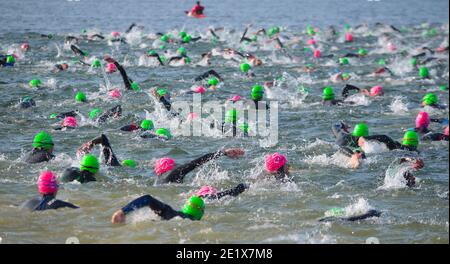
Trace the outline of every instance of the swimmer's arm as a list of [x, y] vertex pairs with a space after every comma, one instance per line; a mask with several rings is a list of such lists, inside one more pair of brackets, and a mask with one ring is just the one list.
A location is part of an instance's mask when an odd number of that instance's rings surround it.
[[389, 150], [399, 149], [401, 146], [401, 144], [400, 143], [395, 141], [391, 138], [385, 135], [372, 135], [374, 136], [370, 136], [364, 137], [364, 139], [369, 140], [375, 140], [380, 142], [386, 144]]
[[215, 199], [220, 199], [226, 196], [231, 196], [236, 197], [250, 187], [249, 186], [248, 184], [241, 183], [234, 188], [221, 192], [217, 193], [217, 194], [212, 196], [208, 196], [208, 198]]
[[124, 83], [127, 90], [131, 90], [131, 81], [128, 76], [126, 72], [122, 66], [116, 61], [114, 61], [115, 66], [116, 66], [120, 73], [122, 77]]
[[64, 201], [58, 200], [56, 200], [50, 207], [49, 209], [54, 209], [65, 208], [78, 209], [79, 207], [70, 203]]
[[153, 211], [164, 219], [167, 220], [176, 216], [180, 214], [180, 213], [174, 210], [169, 206], [156, 199], [149, 195], [144, 195], [134, 200], [120, 210], [115, 213], [112, 218], [112, 223], [120, 223], [125, 222], [126, 215], [141, 208], [149, 206]]
[[84, 52], [74, 45], [71, 45], [70, 47], [71, 49], [76, 55], [83, 56], [83, 57], [86, 56]]
[[130, 31], [137, 25], [134, 23], [133, 22], [125, 32], [126, 33], [132, 32]]
[[349, 84], [346, 84], [344, 88], [343, 87], [342, 96], [343, 98], [347, 98], [349, 95], [349, 91], [351, 90], [355, 90], [359, 92], [360, 90], [361, 89], [357, 87]]
[[210, 71], [206, 72], [203, 74], [195, 78], [195, 81], [199, 81], [203, 80], [207, 78], [211, 75], [215, 76], [216, 77], [221, 81], [223, 80], [219, 74], [214, 70], [208, 70]]

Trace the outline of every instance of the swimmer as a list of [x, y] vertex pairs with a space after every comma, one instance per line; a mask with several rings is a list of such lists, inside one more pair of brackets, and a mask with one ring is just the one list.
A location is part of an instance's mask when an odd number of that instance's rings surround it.
[[421, 140], [426, 141], [449, 141], [449, 126], [446, 126], [443, 133], [435, 133], [431, 132], [426, 134], [421, 137]]
[[26, 96], [22, 98], [19, 103], [19, 107], [22, 109], [26, 109], [31, 107], [36, 106], [36, 104], [34, 100], [30, 97], [28, 96]]
[[63, 64], [55, 64], [52, 70], [53, 73], [55, 73], [67, 70], [69, 67], [70, 66], [66, 63], [61, 63]]
[[322, 104], [327, 106], [336, 105], [340, 106], [345, 105], [351, 105], [355, 103], [351, 102], [344, 102], [343, 100], [335, 99], [335, 95], [332, 87], [326, 86], [328, 87], [324, 87], [323, 92], [322, 99]]
[[240, 183], [235, 187], [224, 191], [218, 192], [217, 189], [211, 186], [204, 186], [199, 189], [195, 194], [197, 196], [204, 199], [213, 200], [218, 200], [225, 197], [230, 196], [235, 197], [242, 193], [247, 189], [249, 188], [249, 184]]
[[155, 165], [154, 170], [157, 176], [156, 179], [156, 183], [183, 183], [184, 177], [190, 172], [202, 165], [210, 161], [218, 158], [222, 156], [226, 156], [230, 158], [237, 158], [244, 155], [245, 151], [242, 149], [235, 149], [227, 149], [223, 151], [218, 151], [213, 153], [209, 153], [202, 156], [186, 164], [175, 167], [175, 162], [173, 159], [166, 157], [161, 158], [155, 161]]
[[342, 221], [352, 221], [350, 222], [364, 220], [370, 218], [376, 217], [380, 217], [381, 216], [381, 212], [376, 210], [370, 209], [372, 210], [368, 210], [366, 213], [358, 215], [347, 217], [331, 216], [322, 218], [317, 221], [322, 222]]
[[28, 153], [26, 155], [24, 159], [25, 162], [30, 163], [38, 163], [46, 161], [47, 162], [54, 158], [55, 156], [53, 155], [54, 145], [52, 137], [50, 134], [44, 131], [42, 131], [35, 135], [33, 142], [33, 146], [32, 150]]
[[183, 219], [197, 220], [201, 220], [204, 214], [205, 205], [203, 199], [199, 197], [195, 196], [190, 197], [184, 206], [180, 211], [175, 210], [170, 206], [158, 200], [150, 195], [144, 195], [134, 200], [121, 209], [117, 211], [113, 214], [111, 222], [114, 224], [123, 223], [126, 221], [126, 215], [144, 207], [148, 207], [155, 213], [160, 216], [162, 220], [169, 220], [175, 217], [179, 217]]
[[358, 92], [371, 97], [382, 96], [384, 95], [384, 92], [382, 87], [380, 86], [375, 86], [370, 89], [371, 90], [365, 89], [361, 89], [353, 85], [347, 84], [346, 84], [342, 92], [342, 96], [345, 100], [350, 94], [350, 90], [354, 90]]
[[41, 197], [30, 200], [22, 205], [22, 208], [26, 208], [30, 211], [42, 211], [46, 210], [55, 209], [68, 208], [75, 209], [79, 208], [79, 207], [67, 202], [55, 199], [58, 191], [58, 185], [57, 176], [50, 171], [43, 171], [39, 177], [38, 182], [38, 190]]

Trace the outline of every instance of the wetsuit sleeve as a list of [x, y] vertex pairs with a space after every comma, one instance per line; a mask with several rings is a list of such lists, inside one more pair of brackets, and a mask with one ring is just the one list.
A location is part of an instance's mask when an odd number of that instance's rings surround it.
[[79, 207], [67, 202], [59, 200], [55, 200], [50, 202], [46, 209], [56, 209], [65, 208], [78, 209]]
[[174, 217], [179, 216], [187, 218], [181, 214], [168, 205], [154, 198], [150, 195], [144, 195], [134, 200], [121, 209], [124, 213], [126, 215], [134, 211], [147, 206], [154, 212], [165, 220], [168, 220]]
[[249, 39], [245, 37], [248, 31], [248, 27], [247, 29], [246, 27], [241, 37], [240, 42], [245, 41], [243, 40]]
[[25, 158], [25, 162], [33, 164], [34, 163], [38, 163], [42, 162], [47, 161], [47, 162], [54, 158], [54, 155], [53, 155], [48, 152], [44, 150], [38, 149], [33, 149], [33, 150], [29, 152]]
[[133, 22], [125, 32], [126, 33], [132, 32], [130, 31], [137, 25], [134, 23]]
[[126, 131], [128, 132], [137, 130], [140, 128], [135, 124], [129, 124], [131, 125], [127, 125], [120, 128], [121, 131]]
[[41, 199], [39, 198], [34, 198], [28, 201], [23, 204], [22, 204], [21, 208], [30, 211], [34, 211], [39, 205], [41, 201]]
[[373, 217], [379, 217], [381, 214], [382, 213], [376, 210], [370, 210], [366, 213], [361, 215], [345, 218], [344, 220], [351, 221], [357, 221], [362, 220]]
[[120, 73], [124, 82], [125, 86], [127, 90], [131, 90], [131, 81], [128, 76], [126, 72], [122, 66], [116, 61], [114, 61], [115, 66], [116, 66]]
[[443, 140], [448, 141], [448, 136], [444, 135], [446, 134], [438, 133], [429, 133], [425, 135], [421, 138], [421, 140], [428, 141], [439, 141]]
[[219, 151], [219, 152], [206, 154], [199, 158], [192, 161], [187, 164], [182, 165], [176, 168], [165, 178], [165, 182], [171, 182], [182, 183], [185, 175], [200, 166], [206, 163], [211, 160], [219, 158], [221, 156], [225, 155], [225, 153], [221, 151]]
[[163, 65], [163, 63], [159, 55], [160, 54], [155, 53], [157, 54], [151, 55], [146, 55], [149, 57], [153, 57], [157, 59], [159, 61], [160, 65]]
[[206, 72], [203, 74], [195, 78], [195, 81], [200, 81], [206, 79], [210, 76], [212, 75], [216, 77], [220, 80], [222, 81], [223, 80], [219, 74], [214, 70], [208, 70], [210, 71]]
[[168, 111], [172, 110], [171, 109], [171, 103], [163, 96], [161, 96], [159, 100], [164, 106], [167, 110]]
[[105, 164], [111, 166], [121, 166], [121, 165], [113, 151], [108, 139], [106, 136], [107, 135], [102, 134], [101, 137], [102, 138], [101, 145], [101, 150], [103, 154]]
[[209, 195], [205, 198], [212, 199], [220, 199], [226, 196], [231, 196], [236, 197], [250, 187], [249, 186], [249, 185], [241, 183], [234, 188], [224, 191], [218, 193], [214, 195]]
[[353, 150], [349, 149], [351, 148], [345, 147], [341, 147], [339, 150], [339, 152], [348, 157], [350, 157], [354, 154]]
[[78, 169], [80, 168], [72, 167], [71, 168], [67, 168], [63, 173], [60, 180], [62, 181], [60, 182], [71, 182], [75, 180], [81, 181], [81, 171]]
[[401, 148], [401, 144], [400, 143], [395, 141], [391, 138], [385, 135], [372, 135], [374, 136], [370, 136], [364, 137], [364, 139], [369, 140], [373, 140], [378, 141], [382, 143], [386, 144], [389, 150], [392, 150]]
[[109, 110], [104, 114], [98, 118], [98, 122], [101, 123], [108, 121], [106, 120], [117, 115], [120, 116], [122, 112], [122, 110], [121, 105], [117, 105]]
[[352, 90], [355, 90], [359, 92], [360, 90], [361, 89], [357, 87], [349, 84], [345, 84], [347, 85], [343, 88], [342, 95], [343, 98], [347, 98], [349, 96], [349, 92]]

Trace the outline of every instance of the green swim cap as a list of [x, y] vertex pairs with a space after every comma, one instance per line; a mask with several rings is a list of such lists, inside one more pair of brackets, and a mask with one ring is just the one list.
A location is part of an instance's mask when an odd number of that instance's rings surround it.
[[419, 69], [419, 73], [420, 77], [425, 78], [429, 77], [429, 71], [427, 67], [420, 67]]
[[162, 62], [165, 62], [167, 60], [165, 56], [164, 55], [160, 55], [159, 57]]
[[159, 49], [163, 49], [161, 50], [166, 49], [166, 45], [163, 44], [159, 46]]
[[52, 39], [54, 36], [54, 34], [52, 33], [50, 33], [46, 36], [50, 39]]
[[242, 63], [241, 65], [240, 63], [240, 68], [241, 72], [246, 73], [250, 70], [251, 67], [250, 66], [248, 63]]
[[201, 220], [204, 214], [205, 205], [203, 199], [197, 196], [192, 196], [186, 203], [182, 209], [182, 211], [184, 214], [192, 216], [195, 220]]
[[92, 67], [95, 68], [100, 68], [101, 66], [101, 61], [98, 59], [94, 59], [94, 61], [92, 63]]
[[280, 32], [280, 28], [276, 26], [274, 27], [269, 28], [268, 32], [268, 36], [270, 37]]
[[367, 137], [369, 134], [369, 129], [367, 125], [368, 124], [362, 123], [358, 123], [354, 128], [352, 135], [356, 137]]
[[86, 102], [87, 100], [86, 96], [83, 92], [79, 91], [78, 91], [75, 96], [76, 103], [77, 102]]
[[313, 27], [311, 26], [307, 26], [307, 27], [306, 31], [308, 35], [315, 35], [315, 31]]
[[185, 43], [189, 43], [190, 42], [192, 37], [189, 35], [187, 35], [183, 37], [183, 42]]
[[154, 129], [154, 125], [152, 121], [150, 120], [143, 120], [140, 125], [141, 128], [145, 130], [150, 130]]
[[425, 105], [434, 105], [438, 103], [438, 98], [435, 94], [431, 93], [426, 94], [423, 98], [422, 101]]
[[41, 80], [37, 79], [33, 79], [29, 82], [29, 86], [32, 87], [39, 87], [41, 84]]
[[208, 80], [208, 85], [214, 85], [214, 86], [218, 84], [219, 82], [217, 78], [213, 77]]
[[97, 173], [98, 170], [100, 165], [98, 160], [95, 156], [91, 154], [88, 154], [84, 156], [80, 164], [80, 171], [88, 171], [94, 174]]
[[236, 122], [237, 120], [237, 113], [236, 109], [232, 109], [228, 111], [227, 110], [225, 117], [225, 122], [230, 123]]
[[162, 35], [164, 36], [161, 36], [160, 40], [164, 42], [168, 42], [169, 38], [167, 35]]
[[58, 115], [59, 114], [54, 113], [50, 115], [49, 118], [52, 119], [56, 119]]
[[167, 90], [163, 89], [158, 89], [157, 92], [158, 95], [161, 96], [165, 96], [167, 94]]
[[333, 100], [335, 97], [334, 92], [332, 87], [326, 86], [328, 87], [324, 87], [323, 92], [323, 97], [322, 95], [323, 100], [327, 101], [328, 100]]
[[345, 78], [349, 78], [350, 76], [350, 74], [348, 73], [342, 73], [341, 77], [344, 79]]
[[239, 125], [239, 129], [243, 131], [244, 133], [248, 133], [249, 131], [249, 125], [248, 123], [244, 123]]
[[252, 41], [257, 41], [257, 37], [258, 36], [254, 35], [250, 38]]
[[94, 119], [101, 114], [102, 111], [100, 109], [96, 108], [92, 109], [89, 113], [89, 117], [90, 119]]
[[362, 48], [361, 47], [358, 51], [358, 53], [360, 56], [364, 56], [368, 54], [366, 49]]
[[378, 61], [378, 65], [384, 66], [386, 63], [384, 59], [379, 59]]
[[262, 86], [260, 85], [254, 85], [251, 92], [251, 96], [252, 100], [256, 101], [260, 101], [263, 97], [264, 93], [264, 90]]
[[15, 59], [14, 56], [10, 55], [7, 55], [6, 58], [6, 63], [15, 63]]
[[134, 82], [131, 83], [131, 88], [135, 91], [140, 91], [141, 89], [138, 83]]
[[345, 215], [345, 210], [344, 208], [334, 207], [325, 212], [325, 215], [328, 216], [340, 217]]
[[48, 133], [44, 131], [42, 131], [35, 135], [33, 142], [33, 147], [36, 148], [41, 148], [45, 150], [48, 150], [54, 146], [53, 139], [52, 141], [52, 136]]
[[190, 57], [186, 56], [185, 58], [185, 62], [188, 63], [192, 62], [191, 61]]
[[448, 91], [448, 86], [446, 85], [439, 85], [439, 89], [442, 91]]
[[128, 167], [135, 168], [137, 165], [136, 161], [135, 161], [131, 159], [127, 159], [122, 161], [122, 165]]
[[151, 56], [157, 55], [156, 51], [152, 50], [150, 50], [146, 53]]
[[186, 55], [187, 52], [185, 48], [184, 47], [180, 47], [177, 51], [178, 53], [182, 55]]
[[165, 128], [160, 128], [156, 130], [155, 134], [159, 136], [166, 137], [168, 139], [170, 139], [172, 136], [169, 130]]
[[187, 33], [183, 31], [182, 30], [179, 34], [180, 37], [183, 38], [187, 35]]
[[410, 63], [412, 66], [416, 66], [417, 64], [417, 59], [416, 58], [412, 58], [410, 61]]
[[417, 133], [414, 131], [408, 130], [410, 131], [406, 131], [403, 138], [402, 145], [414, 147], [417, 147], [419, 143], [419, 139]]
[[346, 57], [342, 58], [339, 58], [339, 63], [343, 65], [348, 65], [349, 63], [349, 62], [348, 58], [344, 58]]

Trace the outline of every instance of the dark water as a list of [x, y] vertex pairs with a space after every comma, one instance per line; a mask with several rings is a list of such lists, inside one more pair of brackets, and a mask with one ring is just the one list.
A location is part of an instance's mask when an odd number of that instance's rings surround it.
[[[18, 44], [28, 41], [32, 49], [20, 57], [14, 68], [0, 68], [0, 235], [3, 243], [64, 243], [68, 237], [76, 237], [83, 243], [362, 243], [369, 237], [377, 237], [381, 243], [448, 243], [448, 142], [421, 142], [419, 148], [426, 167], [415, 174], [419, 179], [416, 188], [405, 188], [401, 183], [401, 174], [386, 171], [393, 160], [407, 153], [400, 151], [387, 152], [382, 146], [368, 145], [368, 158], [359, 169], [350, 169], [345, 158], [335, 155], [331, 125], [342, 119], [352, 126], [359, 122], [368, 122], [371, 134], [386, 134], [400, 141], [404, 130], [413, 126], [423, 95], [431, 91], [437, 94], [442, 104], [448, 105], [448, 92], [440, 91], [436, 86], [448, 83], [448, 53], [433, 55], [438, 59], [428, 63], [432, 79], [422, 80], [401, 51], [416, 55], [420, 46], [435, 48], [448, 41], [448, 3], [444, 1], [354, 1], [345, 3], [338, 1], [205, 1], [207, 18], [202, 20], [187, 19], [182, 13], [193, 4], [189, 1], [38, 1], [0, 1], [0, 9], [7, 10], [0, 18], [0, 53], [17, 50]], [[222, 103], [236, 93], [248, 99], [251, 85], [284, 76], [279, 86], [266, 90], [266, 98], [279, 103], [279, 142], [262, 142], [255, 138], [205, 137], [183, 137], [179, 129], [173, 129], [174, 138], [166, 142], [142, 139], [137, 135], [118, 131], [120, 126], [146, 118], [152, 119], [157, 127], [168, 126], [168, 119], [151, 98], [149, 88], [165, 86], [174, 94], [174, 101], [189, 101], [193, 98], [185, 93], [193, 84], [192, 78], [212, 67], [226, 80], [215, 92], [208, 91], [203, 97], [204, 101], [218, 100]], [[83, 185], [74, 183], [62, 184], [58, 197], [78, 205], [82, 209], [29, 213], [19, 210], [18, 205], [37, 194], [36, 181], [41, 170], [50, 169], [59, 174], [70, 165], [79, 166], [74, 152], [82, 143], [101, 134], [107, 135], [118, 157], [135, 159], [139, 164], [137, 169], [101, 167], [97, 182]], [[204, 184], [226, 189], [241, 182], [249, 182], [252, 188], [237, 198], [208, 203], [204, 219], [199, 222], [175, 219], [164, 223], [147, 211], [131, 216], [127, 225], [114, 226], [109, 222], [113, 212], [140, 195], [149, 193], [177, 208], [181, 207], [188, 196]], [[129, 75], [142, 86], [142, 92], [124, 92], [119, 101], [108, 98], [103, 73], [70, 63], [75, 56], [63, 45], [65, 33], [79, 34], [82, 29], [103, 31], [106, 35], [112, 30], [124, 31], [132, 21], [144, 26], [143, 31], [127, 35], [128, 45], [108, 45], [107, 41], [81, 41], [78, 45], [91, 54], [89, 60], [109, 53], [124, 65]], [[80, 127], [71, 131], [53, 131], [56, 159], [48, 163], [29, 165], [22, 161], [23, 154], [30, 149], [33, 137], [39, 130], [50, 130], [57, 121], [47, 118], [50, 114], [79, 109], [85, 118], [93, 107], [105, 109], [121, 103], [124, 111], [121, 119], [97, 127], [86, 119], [79, 120]], [[306, 63], [316, 64], [309, 51], [304, 51], [306, 37], [303, 32], [306, 24], [313, 24], [324, 30], [326, 25], [334, 25], [342, 34], [344, 24], [354, 25], [377, 22], [391, 23], [405, 30], [402, 34], [388, 32], [399, 50], [388, 52], [382, 35], [387, 30], [373, 27], [354, 29], [354, 43], [344, 43], [342, 39], [326, 40], [323, 34], [317, 37], [323, 53], [339, 55], [365, 47], [370, 54], [366, 59], [350, 59], [350, 66], [339, 66], [334, 59], [319, 59], [312, 74], [302, 70]], [[242, 147], [247, 155], [237, 160], [222, 158], [188, 175], [184, 184], [154, 186], [153, 160], [163, 156], [171, 156], [180, 164], [223, 147]], [[186, 46], [193, 63], [182, 67], [158, 67], [142, 62], [142, 55], [157, 42], [148, 34], [171, 29], [174, 36], [182, 26], [192, 35], [204, 37], [201, 41]], [[351, 73], [350, 83], [360, 87], [383, 86], [386, 94], [381, 98], [355, 97], [356, 106], [325, 108], [320, 104], [322, 86], [332, 85], [338, 94], [346, 82], [332, 82], [331, 77], [338, 70]], [[254, 68], [256, 78], [246, 78], [239, 74], [237, 62], [214, 56], [209, 67], [196, 64], [201, 54], [216, 47], [231, 47], [251, 52], [263, 60], [263, 66]], [[253, 23], [255, 29], [276, 24], [285, 27], [282, 36], [301, 39], [299, 44], [287, 44], [285, 53], [276, 50], [262, 39], [255, 45], [239, 45], [238, 40], [244, 24]], [[261, 176], [265, 154], [277, 151], [286, 154], [292, 167], [293, 183], [278, 183]], [[323, 224], [316, 221], [331, 207], [346, 207], [351, 214], [374, 208], [383, 212], [382, 217], [356, 223], [339, 222]], [[384, 58], [396, 76], [370, 76], [380, 58]], [[29, 94], [36, 100], [37, 107], [27, 110], [17, 108], [18, 99]], [[214, 43], [204, 29], [210, 25], [226, 27], [219, 35], [223, 41]], [[50, 67], [61, 62], [70, 62], [69, 71], [53, 74]], [[90, 100], [86, 105], [73, 101], [76, 90], [83, 90]], [[116, 73], [107, 77], [113, 87], [124, 88], [120, 75]], [[39, 90], [27, 87], [29, 80], [39, 77], [45, 85]], [[439, 111], [427, 109], [433, 117], [448, 117], [448, 110]], [[423, 33], [432, 28], [438, 30], [435, 37], [424, 37]], [[35, 33], [58, 33], [51, 41]], [[300, 84], [311, 91], [307, 96], [298, 92]], [[442, 125], [432, 124], [431, 130], [442, 132]], [[178, 45], [168, 45], [169, 53], [173, 54]], [[289, 59], [287, 53], [296, 59]]]

